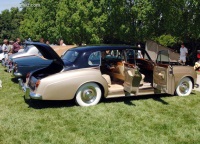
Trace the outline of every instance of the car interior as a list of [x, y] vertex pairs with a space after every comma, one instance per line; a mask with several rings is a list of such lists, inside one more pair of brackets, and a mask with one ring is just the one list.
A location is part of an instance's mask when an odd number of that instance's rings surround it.
[[139, 88], [139, 93], [145, 90], [150, 90], [150, 88], [153, 92], [153, 86], [152, 88], [153, 82], [153, 68], [154, 64], [151, 60], [146, 57], [142, 58], [137, 58], [137, 50], [128, 49], [126, 50], [113, 50], [101, 51], [101, 63], [100, 70], [103, 76], [107, 82], [109, 87], [109, 93], [114, 94], [116, 91], [116, 93], [123, 92], [124, 90], [125, 82], [126, 82], [130, 83], [133, 87], [138, 88]]

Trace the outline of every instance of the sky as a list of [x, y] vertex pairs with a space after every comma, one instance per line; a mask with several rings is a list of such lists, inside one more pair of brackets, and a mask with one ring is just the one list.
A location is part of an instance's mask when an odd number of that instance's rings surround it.
[[11, 7], [20, 7], [20, 2], [21, 4], [22, 0], [0, 0], [0, 14], [3, 10], [8, 9], [10, 10]]

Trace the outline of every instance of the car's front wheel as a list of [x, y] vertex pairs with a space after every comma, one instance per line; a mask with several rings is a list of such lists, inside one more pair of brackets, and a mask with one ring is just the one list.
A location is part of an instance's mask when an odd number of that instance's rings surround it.
[[181, 80], [178, 85], [176, 89], [176, 94], [179, 96], [187, 96], [191, 93], [193, 84], [192, 83], [191, 79], [187, 77], [186, 77], [182, 79]]
[[83, 84], [78, 90], [76, 94], [75, 100], [76, 98], [76, 103], [81, 106], [90, 106], [95, 105], [100, 101], [102, 93], [100, 87], [99, 88], [98, 84], [94, 83], [85, 83], [87, 84]]

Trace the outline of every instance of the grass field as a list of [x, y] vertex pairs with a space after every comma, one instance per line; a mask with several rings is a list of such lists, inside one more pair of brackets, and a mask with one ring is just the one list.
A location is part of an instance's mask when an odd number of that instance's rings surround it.
[[0, 78], [3, 83], [3, 88], [0, 89], [0, 144], [47, 144], [60, 144], [64, 143], [69, 144], [116, 144], [139, 144], [148, 143], [157, 144], [174, 143], [181, 144], [200, 143], [200, 92], [193, 93], [187, 97], [182, 97], [163, 95], [123, 98], [102, 100], [100, 104], [90, 107], [80, 107], [75, 105], [73, 101], [28, 101], [24, 100], [24, 95], [22, 91], [18, 89], [18, 85], [9, 73], [4, 72], [4, 68], [0, 65]]

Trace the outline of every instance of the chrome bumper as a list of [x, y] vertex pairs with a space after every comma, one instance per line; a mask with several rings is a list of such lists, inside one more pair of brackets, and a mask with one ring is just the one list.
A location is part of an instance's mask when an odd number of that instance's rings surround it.
[[17, 72], [14, 72], [12, 69], [12, 75], [17, 78], [20, 77], [22, 77], [22, 74]]
[[13, 69], [13, 67], [9, 65], [6, 65], [7, 71], [9, 73], [11, 73]]
[[25, 85], [27, 84], [24, 84], [22, 79], [20, 78], [18, 79], [19, 83], [19, 88], [22, 89], [25, 93], [25, 98], [27, 99], [31, 99], [29, 98], [34, 99], [42, 100], [42, 96], [31, 91], [29, 87], [27, 86]]
[[17, 78], [24, 76], [22, 74], [18, 72], [14, 72], [14, 69], [10, 69], [10, 70], [12, 74], [12, 76], [16, 77]]

